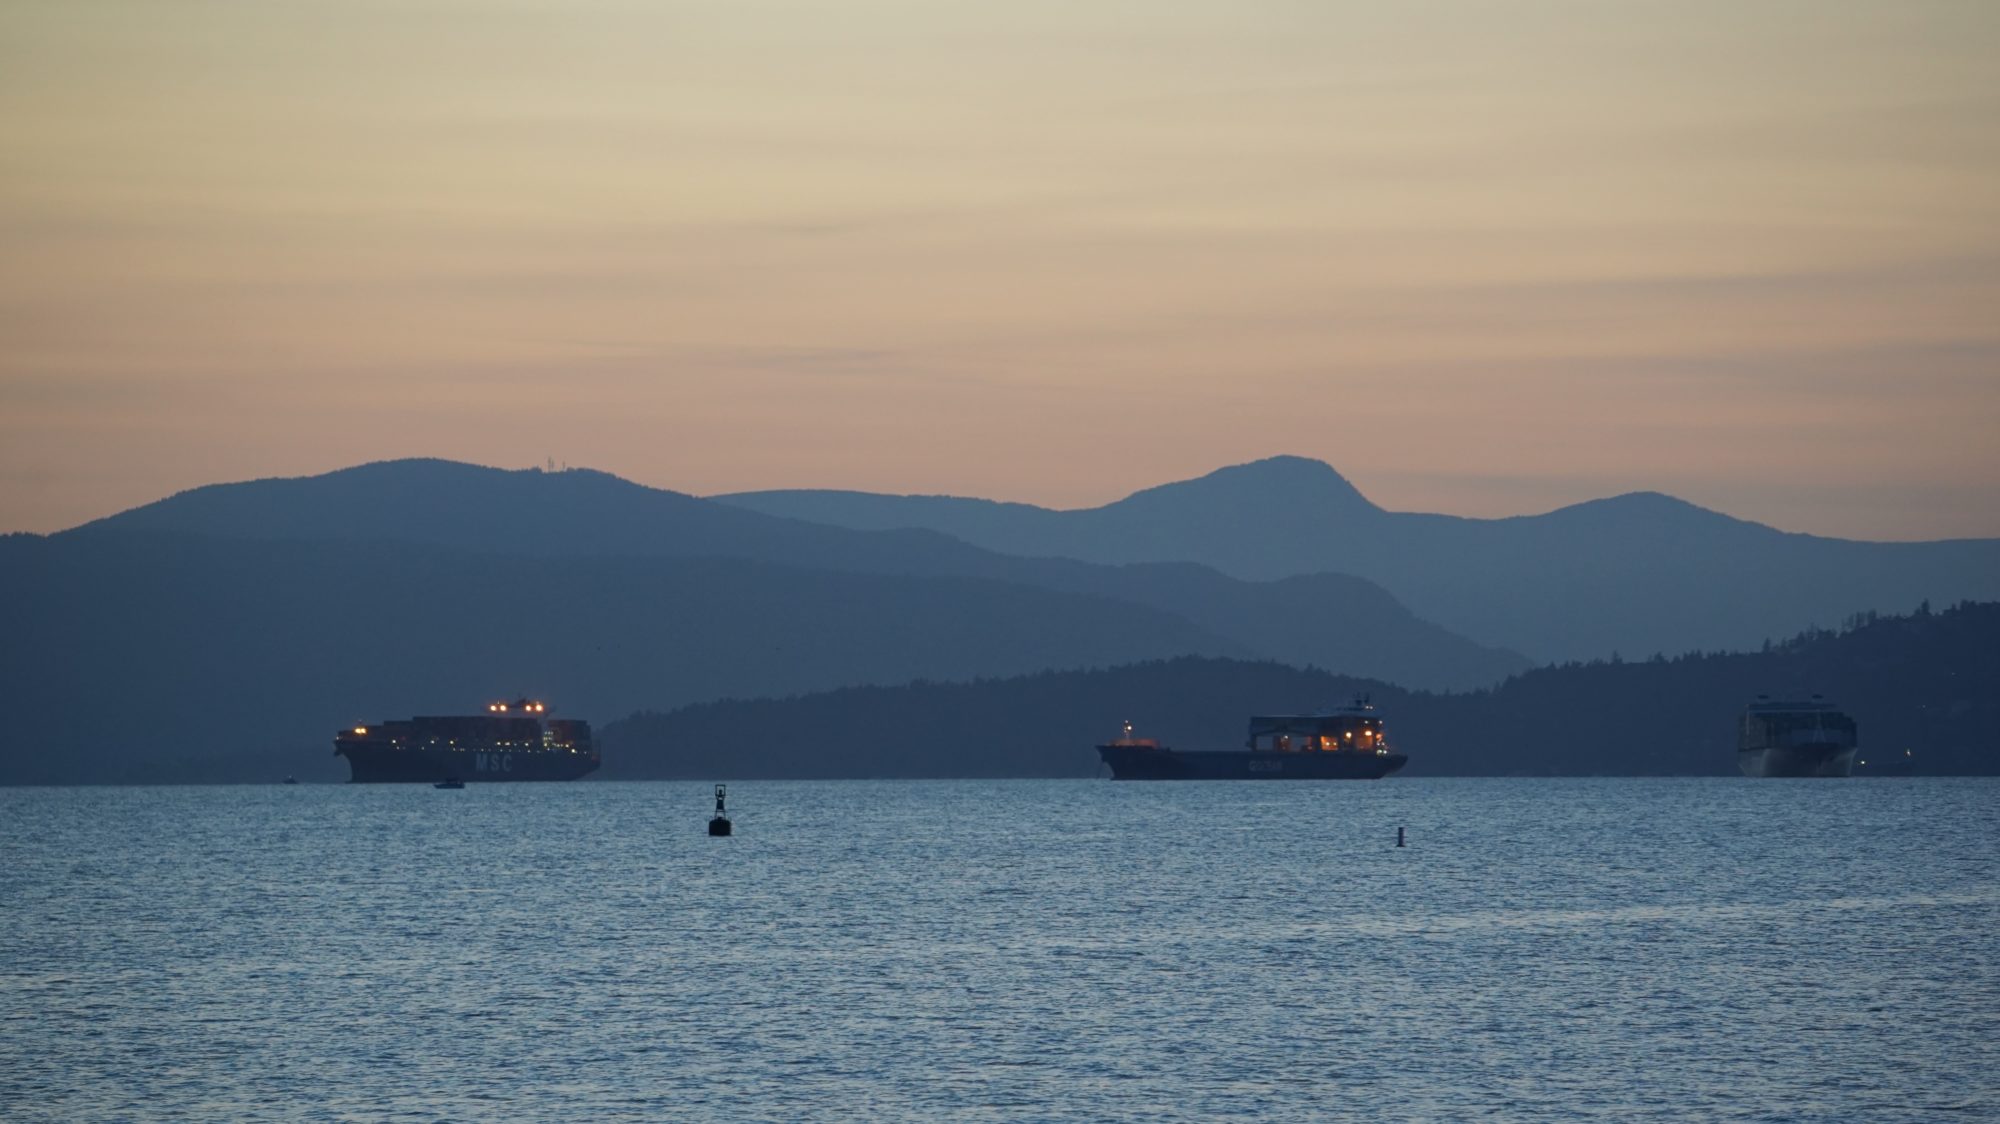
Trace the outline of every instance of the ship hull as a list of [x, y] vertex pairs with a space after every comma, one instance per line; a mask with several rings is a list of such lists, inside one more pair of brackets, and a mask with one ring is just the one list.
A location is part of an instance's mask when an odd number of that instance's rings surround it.
[[1851, 775], [1857, 751], [1855, 746], [1825, 745], [1739, 751], [1739, 767], [1746, 776], [1761, 778], [1818, 778], [1847, 777]]
[[452, 778], [468, 782], [508, 782], [573, 781], [595, 770], [601, 762], [596, 753], [525, 750], [475, 750], [444, 748], [394, 748], [358, 745], [337, 747], [335, 755], [347, 757], [351, 771], [350, 783], [433, 783]]
[[1178, 751], [1163, 748], [1102, 745], [1097, 749], [1116, 780], [1374, 780], [1399, 770], [1407, 761], [1407, 755], [1339, 752]]

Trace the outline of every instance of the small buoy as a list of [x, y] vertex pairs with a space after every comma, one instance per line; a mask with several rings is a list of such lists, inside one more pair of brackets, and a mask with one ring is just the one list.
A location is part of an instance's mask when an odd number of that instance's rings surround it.
[[1396, 847], [1401, 848], [1405, 846], [1405, 828], [1399, 825]]
[[718, 783], [715, 787], [715, 814], [708, 822], [708, 834], [713, 837], [730, 836], [732, 832], [732, 824], [725, 814], [725, 802], [726, 786]]

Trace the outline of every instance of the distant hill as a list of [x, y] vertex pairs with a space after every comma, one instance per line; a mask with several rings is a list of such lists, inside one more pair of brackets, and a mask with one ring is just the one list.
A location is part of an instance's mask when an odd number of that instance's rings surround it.
[[1016, 674], [1045, 668], [1107, 666], [1176, 653], [1247, 655], [1252, 652], [1170, 613], [1123, 601], [983, 579], [853, 574], [731, 559], [521, 557], [410, 543], [284, 542], [110, 530], [82, 537], [0, 537], [0, 679], [17, 701], [0, 754], [0, 784], [270, 779], [285, 774], [344, 780], [345, 768], [331, 757], [331, 734], [342, 725], [426, 713], [470, 712], [494, 696], [527, 691], [550, 698], [564, 714], [602, 721], [637, 709], [734, 696], [781, 695], [853, 684]]
[[973, 499], [813, 491], [750, 492], [714, 498], [747, 510], [865, 530], [929, 528], [995, 551], [1111, 563], [1187, 561], [1250, 580], [1335, 571], [1378, 583], [1418, 616], [1481, 643], [1524, 653], [1538, 661], [1756, 646], [1765, 639], [1832, 622], [1857, 609], [1904, 611], [1927, 599], [1937, 603], [2000, 598], [2000, 539], [1915, 543], [1866, 543], [1787, 533], [1703, 509], [1658, 493], [1635, 493], [1530, 516], [1491, 520], [1383, 511], [1324, 463], [1297, 457], [1277, 457], [1142, 491], [1103, 507], [1065, 512]]
[[[355, 543], [417, 543], [458, 550], [541, 558], [729, 558], [857, 574], [978, 579], [1121, 601], [1174, 615], [1249, 654], [1427, 687], [1463, 687], [1492, 683], [1531, 664], [1518, 653], [1466, 640], [1415, 616], [1377, 585], [1350, 576], [1312, 575], [1274, 582], [1248, 582], [1188, 563], [1115, 566], [1058, 559], [1031, 559], [990, 551], [929, 530], [862, 531], [793, 520], [639, 485], [596, 471], [508, 471], [436, 460], [408, 460], [365, 465], [313, 477], [253, 481], [199, 488], [62, 533], [61, 540], [91, 541], [138, 532], [166, 532], [212, 538]], [[968, 633], [962, 642], [976, 648], [984, 638]]]
[[1754, 695], [1823, 693], [1858, 719], [1864, 757], [1911, 749], [1927, 774], [2000, 774], [2000, 604], [1979, 604], [1903, 617], [1858, 620], [1846, 633], [1810, 633], [1765, 651], [1545, 667], [1485, 691], [1440, 696], [1263, 662], [1190, 658], [1103, 670], [1050, 673], [981, 682], [850, 689], [776, 701], [720, 702], [634, 717], [605, 729], [608, 777], [733, 779], [845, 777], [1088, 776], [1100, 771], [1093, 747], [1127, 718], [1172, 746], [1221, 748], [1239, 745], [1248, 714], [1306, 711], [1367, 691], [1386, 715], [1393, 740], [1412, 757], [1406, 775], [1733, 775], [1737, 715]]
[[80, 538], [128, 531], [159, 531], [234, 539], [426, 542], [458, 550], [544, 557], [615, 556], [747, 558], [880, 573], [934, 573], [978, 568], [991, 553], [925, 530], [869, 534], [773, 517], [588, 470], [505, 470], [434, 459], [411, 459], [371, 463], [314, 476], [215, 484], [191, 490], [62, 532], [62, 537]]

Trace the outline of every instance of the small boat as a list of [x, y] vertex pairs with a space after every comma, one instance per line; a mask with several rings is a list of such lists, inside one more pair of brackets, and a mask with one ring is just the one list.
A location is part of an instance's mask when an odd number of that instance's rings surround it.
[[296, 785], [299, 783], [295, 777], [287, 775], [284, 779], [282, 783], [286, 785]]
[[432, 786], [437, 789], [462, 789], [466, 787], [463, 781], [455, 777], [449, 777], [436, 783]]

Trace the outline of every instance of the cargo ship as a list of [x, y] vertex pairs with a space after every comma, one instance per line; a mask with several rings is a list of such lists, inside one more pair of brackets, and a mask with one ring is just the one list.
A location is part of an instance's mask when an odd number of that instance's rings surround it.
[[526, 699], [488, 704], [484, 715], [454, 716], [423, 716], [343, 729], [335, 735], [334, 754], [348, 758], [352, 783], [436, 783], [446, 781], [510, 782], [575, 780], [598, 768], [601, 762], [586, 721], [546, 717], [546, 703]]
[[1405, 766], [1408, 756], [1390, 749], [1381, 717], [1365, 697], [1351, 705], [1320, 713], [1251, 716], [1244, 749], [1176, 751], [1148, 738], [1134, 738], [1132, 723], [1125, 723], [1120, 737], [1095, 747], [1116, 780], [1209, 780], [1378, 779]]
[[1805, 701], [1774, 701], [1762, 695], [1741, 714], [1737, 763], [1744, 774], [1751, 777], [1846, 777], [1851, 775], [1858, 747], [1856, 721], [1816, 695]]

